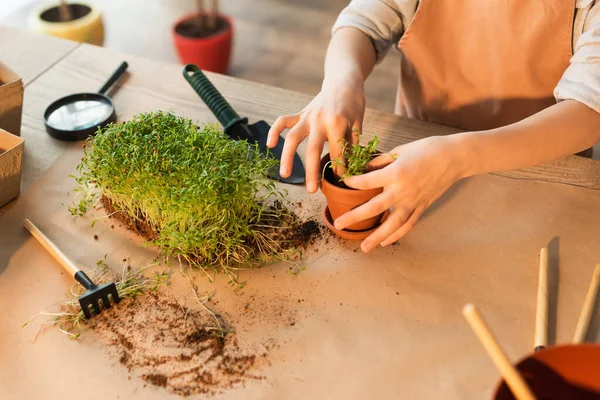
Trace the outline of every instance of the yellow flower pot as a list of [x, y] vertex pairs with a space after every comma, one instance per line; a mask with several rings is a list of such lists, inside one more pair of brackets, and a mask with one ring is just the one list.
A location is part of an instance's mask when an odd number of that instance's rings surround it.
[[61, 22], [59, 16], [59, 6], [55, 5], [51, 6], [47, 5], [35, 11], [31, 17], [29, 23], [31, 29], [38, 32], [74, 41], [88, 43], [101, 46], [103, 44], [104, 32], [102, 17], [100, 10], [91, 4], [83, 2], [69, 3], [70, 10], [73, 18], [68, 21]]

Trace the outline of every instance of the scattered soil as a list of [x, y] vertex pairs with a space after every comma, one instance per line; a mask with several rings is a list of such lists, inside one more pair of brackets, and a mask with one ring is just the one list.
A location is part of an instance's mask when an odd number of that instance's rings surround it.
[[258, 289], [254, 290], [251, 286], [246, 288], [245, 301], [234, 304], [223, 311], [221, 315], [228, 321], [236, 326], [236, 331], [243, 337], [245, 332], [251, 332], [261, 337], [262, 344], [272, 342], [276, 340], [273, 334], [278, 332], [280, 335], [283, 328], [299, 322], [307, 318], [309, 315], [304, 308], [298, 306], [297, 297], [290, 294], [278, 294], [272, 293], [266, 296]]
[[266, 350], [241, 349], [234, 334], [225, 332], [231, 329], [220, 315], [216, 315], [225, 331], [214, 330], [218, 323], [207, 311], [200, 309], [196, 310], [183, 306], [172, 296], [161, 291], [151, 292], [142, 299], [122, 301], [118, 306], [107, 310], [90, 321], [91, 326], [110, 346], [111, 350], [122, 365], [149, 384], [163, 388], [175, 394], [186, 396], [194, 394], [215, 394], [225, 389], [234, 387], [249, 379], [263, 379], [256, 372], [261, 363], [265, 362]]
[[[313, 219], [302, 221], [294, 212], [287, 210], [289, 214], [287, 218], [282, 221], [273, 220], [261, 221], [258, 225], [268, 225], [275, 226], [279, 225], [288, 227], [282, 230], [277, 228], [270, 229], [266, 232], [272, 238], [278, 241], [282, 249], [286, 250], [291, 249], [307, 249], [310, 245], [314, 244], [321, 235], [322, 227], [321, 223]], [[281, 211], [286, 208], [281, 201], [277, 200], [270, 208], [274, 211]]]
[[196, 38], [202, 38], [216, 35], [228, 29], [229, 27], [229, 23], [221, 17], [217, 17], [215, 28], [209, 28], [208, 20], [209, 16], [203, 16], [203, 20], [201, 23], [198, 17], [185, 20], [178, 24], [175, 28], [176, 33], [182, 36]]
[[321, 236], [322, 224], [313, 219], [312, 219], [299, 224], [290, 232], [290, 236], [288, 238], [290, 246], [294, 248], [302, 248], [306, 249], [310, 245], [314, 244], [317, 238]]

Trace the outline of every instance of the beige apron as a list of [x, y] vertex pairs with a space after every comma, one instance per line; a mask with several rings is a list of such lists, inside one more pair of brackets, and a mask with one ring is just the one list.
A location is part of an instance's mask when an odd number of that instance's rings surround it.
[[421, 0], [414, 18], [398, 44], [402, 54], [401, 75], [396, 106], [396, 113], [413, 118], [468, 130], [486, 130], [516, 122], [554, 104], [553, 91], [569, 63], [572, 52], [572, 35], [575, 7], [575, 0]]

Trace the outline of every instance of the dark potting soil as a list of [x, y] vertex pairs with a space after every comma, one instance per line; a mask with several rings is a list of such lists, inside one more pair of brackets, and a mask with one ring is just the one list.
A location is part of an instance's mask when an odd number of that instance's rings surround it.
[[[91, 8], [86, 5], [80, 4], [72, 3], [67, 5], [71, 13], [71, 19], [68, 21], [73, 21], [84, 17], [91, 12]], [[68, 22], [66, 21], [61, 21], [60, 8], [59, 6], [50, 8], [42, 13], [39, 17], [44, 21], [57, 23], [60, 22]]]
[[[291, 210], [286, 210], [286, 206], [281, 201], [276, 200], [270, 209], [275, 212], [286, 212], [288, 217], [283, 220], [278, 220], [271, 218], [266, 221], [260, 221], [258, 225], [265, 225], [265, 223], [276, 227], [267, 229], [269, 236], [277, 241], [282, 249], [285, 250], [294, 248], [299, 249], [306, 249], [317, 241], [322, 231], [321, 227], [321, 223], [313, 219], [301, 221], [297, 215]], [[285, 229], [279, 229], [278, 226], [285, 227]]]
[[194, 38], [202, 38], [216, 35], [228, 29], [230, 24], [224, 19], [220, 17], [217, 17], [215, 27], [209, 27], [209, 20], [210, 16], [204, 15], [201, 23], [198, 17], [191, 19], [184, 20], [175, 27], [176, 33], [182, 36]]
[[325, 167], [323, 178], [326, 180], [330, 183], [338, 187], [351, 190], [356, 190], [354, 189], [349, 187], [333, 173], [335, 172], [333, 170], [329, 165]]
[[111, 199], [110, 199], [102, 195], [102, 202], [107, 214], [112, 216], [118, 220], [126, 224], [127, 227], [132, 230], [141, 235], [150, 241], [158, 237], [158, 233], [150, 224], [143, 220], [141, 213], [140, 213], [134, 218], [130, 217], [128, 214], [117, 211], [113, 206]]
[[306, 249], [310, 245], [314, 244], [315, 242], [320, 236], [322, 229], [321, 223], [313, 219], [306, 221], [298, 224], [295, 229], [292, 229], [288, 237], [288, 242], [290, 247], [295, 248], [301, 248]]
[[232, 329], [220, 315], [215, 314], [224, 331], [215, 330], [217, 323], [209, 313], [201, 309], [193, 309], [181, 304], [172, 296], [159, 290], [135, 299], [127, 299], [115, 307], [104, 311], [89, 322], [91, 328], [110, 345], [111, 350], [118, 360], [133, 376], [137, 376], [148, 383], [165, 389], [176, 394], [186, 396], [194, 394], [215, 394], [225, 389], [234, 387], [248, 379], [263, 379], [253, 372], [265, 359], [266, 349], [247, 348], [243, 349], [239, 346], [234, 333], [229, 333]]

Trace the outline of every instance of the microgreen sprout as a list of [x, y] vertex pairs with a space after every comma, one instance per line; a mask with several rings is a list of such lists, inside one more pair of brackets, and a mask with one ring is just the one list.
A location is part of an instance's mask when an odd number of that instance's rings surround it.
[[[341, 159], [337, 159], [331, 160], [330, 167], [341, 166], [345, 168], [345, 172], [340, 177], [341, 180], [345, 179], [351, 176], [360, 175], [366, 172], [366, 164], [372, 159], [374, 154], [376, 154], [379, 141], [378, 137], [376, 134], [370, 142], [365, 146], [358, 144], [351, 144], [340, 138], [340, 142], [343, 142], [343, 151], [342, 149], [343, 159], [347, 160], [345, 162]], [[354, 130], [358, 133], [359, 143], [361, 136], [358, 130]]]
[[86, 142], [83, 159], [77, 168], [77, 198], [70, 206], [71, 214], [82, 215], [92, 210], [101, 199], [114, 216], [134, 227], [142, 225], [145, 236], [161, 251], [162, 256], [182, 259], [192, 266], [224, 271], [232, 278], [237, 270], [259, 265], [267, 260], [279, 260], [285, 252], [279, 233], [282, 229], [289, 229], [293, 220], [289, 211], [280, 201], [285, 195], [275, 187], [274, 181], [266, 179], [267, 172], [277, 166], [277, 161], [261, 155], [257, 145], [231, 140], [220, 131], [216, 125], [207, 124], [200, 128], [189, 119], [178, 117], [171, 113], [158, 111], [134, 116], [132, 120], [121, 124], [109, 124]]

